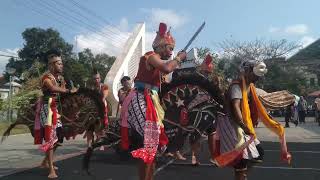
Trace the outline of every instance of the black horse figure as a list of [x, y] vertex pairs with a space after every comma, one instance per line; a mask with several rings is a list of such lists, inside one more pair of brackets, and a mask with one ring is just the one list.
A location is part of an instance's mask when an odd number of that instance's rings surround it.
[[215, 132], [215, 124], [217, 113], [223, 111], [223, 94], [218, 80], [214, 74], [203, 74], [196, 68], [186, 68], [175, 71], [173, 74], [171, 83], [162, 85], [161, 98], [162, 104], [165, 110], [165, 117], [164, 124], [166, 133], [169, 139], [168, 151], [173, 152], [181, 149], [184, 143], [186, 136], [190, 135], [191, 144], [196, 141], [204, 134], [208, 135]]
[[[185, 135], [190, 134], [192, 142], [199, 139], [203, 133], [211, 133], [215, 131], [215, 122], [217, 113], [223, 111], [223, 94], [219, 82], [215, 76], [211, 74], [209, 75], [202, 74], [197, 68], [186, 68], [184, 69], [176, 70], [173, 74], [171, 83], [163, 83], [161, 87], [160, 99], [165, 110], [165, 121], [164, 119], [165, 130], [170, 142], [168, 148], [171, 149], [177, 149], [183, 145], [185, 136], [181, 139], [178, 134], [181, 133]], [[94, 149], [104, 145], [115, 148], [118, 153], [122, 153], [117, 144], [120, 142], [120, 128], [119, 121], [116, 120], [110, 123], [109, 130], [103, 138], [92, 144], [92, 146], [88, 148], [83, 160], [83, 169], [88, 172], [90, 159]], [[185, 115], [188, 117], [184, 119], [180, 117]]]
[[[61, 102], [60, 107], [61, 111], [60, 113], [64, 131], [64, 136], [68, 139], [84, 132], [88, 127], [93, 126], [95, 130], [99, 130], [103, 127], [102, 120], [104, 117], [104, 105], [101, 99], [99, 92], [90, 89], [84, 88], [80, 88], [77, 93], [71, 94], [65, 94], [61, 96]], [[5, 140], [5, 138], [9, 136], [11, 131], [15, 126], [20, 124], [28, 126], [29, 129], [33, 137], [34, 124], [37, 98], [36, 97], [33, 99], [31, 99], [29, 104], [20, 108], [18, 111], [17, 118], [16, 122], [12, 123], [9, 127], [4, 133], [1, 141]]]

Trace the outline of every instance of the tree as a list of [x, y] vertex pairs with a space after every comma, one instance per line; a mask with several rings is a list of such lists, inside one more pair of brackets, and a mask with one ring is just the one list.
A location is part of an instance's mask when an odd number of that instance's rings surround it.
[[84, 87], [85, 81], [83, 81], [87, 78], [91, 77], [91, 73], [92, 71], [91, 66], [89, 66], [86, 64], [81, 63], [77, 60], [73, 59], [70, 60], [65, 62], [64, 65], [64, 76], [67, 83], [70, 83], [71, 80], [74, 84], [75, 85], [79, 85], [83, 87]]
[[219, 48], [223, 49], [224, 55], [224, 56], [231, 57], [231, 58], [236, 56], [237, 57], [241, 59], [254, 59], [259, 60], [272, 59], [286, 56], [293, 51], [302, 46], [295, 42], [288, 42], [288, 41], [284, 39], [278, 40], [271, 40], [267, 41], [263, 39], [257, 39], [253, 41], [244, 41], [226, 40], [218, 44]]
[[236, 78], [238, 74], [238, 68], [240, 64], [243, 60], [248, 60], [252, 59], [259, 60], [265, 60], [268, 66], [268, 72], [262, 81], [257, 82], [257, 86], [261, 87], [269, 92], [277, 91], [286, 89], [294, 93], [298, 94], [305, 93], [306, 86], [305, 79], [302, 74], [297, 72], [289, 67], [284, 68], [279, 64], [285, 64], [285, 57], [292, 52], [300, 47], [300, 45], [294, 42], [289, 42], [285, 39], [279, 40], [274, 40], [266, 41], [262, 39], [257, 39], [253, 41], [244, 41], [226, 40], [220, 43], [219, 42], [219, 46], [224, 52], [220, 58], [219, 56], [219, 68], [222, 69], [224, 74], [226, 78]]
[[92, 64], [94, 60], [94, 56], [91, 50], [87, 48], [85, 49], [81, 52], [78, 53], [78, 58], [79, 62], [84, 64], [91, 65], [92, 65]]
[[108, 72], [116, 59], [116, 57], [112, 56], [110, 56], [104, 53], [93, 55], [93, 54], [90, 49], [84, 49], [83, 51], [78, 53], [79, 61], [80, 62], [88, 67], [90, 66], [91, 67], [89, 73], [93, 74], [92, 73], [92, 70], [95, 69], [100, 73], [102, 78], [105, 77]]
[[50, 28], [46, 29], [38, 28], [27, 28], [22, 34], [24, 41], [24, 46], [18, 53], [19, 59], [11, 59], [7, 65], [7, 67], [14, 67], [16, 70], [16, 74], [19, 76], [24, 72], [29, 70], [34, 64], [37, 61], [43, 64], [46, 64], [46, 61], [43, 55], [50, 49], [55, 48], [61, 50], [64, 60], [68, 60], [71, 56], [73, 46], [67, 42], [61, 37], [59, 32]]
[[81, 86], [93, 84], [93, 80], [92, 77], [93, 73], [93, 69], [97, 69], [100, 74], [102, 79], [104, 78], [110, 69], [116, 58], [117, 57], [106, 55], [108, 54], [100, 54], [94, 55], [90, 49], [84, 49], [84, 50], [78, 53], [78, 59], [72, 59], [66, 62], [65, 62], [64, 66], [67, 71], [64, 72], [64, 75], [67, 81], [72, 80], [76, 86], [78, 84]]
[[274, 63], [270, 63], [268, 67], [269, 71], [267, 74], [259, 84], [266, 90], [269, 92], [272, 92], [286, 89], [295, 94], [305, 94], [306, 84], [305, 78], [304, 78], [302, 74], [294, 70], [289, 68], [288, 66], [286, 70], [280, 67], [278, 64]]
[[[85, 49], [76, 56], [72, 51], [73, 46], [65, 41], [61, 36], [59, 32], [51, 28], [46, 29], [38, 28], [28, 28], [21, 34], [25, 42], [23, 48], [18, 53], [19, 58], [17, 59], [11, 58], [6, 66], [15, 68], [16, 72], [15, 75], [20, 77], [22, 81], [30, 91], [36, 89], [38, 87], [37, 81], [42, 74], [47, 70], [47, 62], [44, 55], [49, 49], [59, 49], [61, 52], [64, 65], [64, 76], [68, 84], [72, 80], [75, 85], [79, 84], [80, 86], [84, 86], [85, 80], [88, 79], [92, 79], [92, 72], [94, 67], [99, 70], [102, 78], [106, 75], [116, 58], [105, 54], [100, 54], [94, 55], [90, 49]], [[4, 75], [8, 78], [8, 73]]]

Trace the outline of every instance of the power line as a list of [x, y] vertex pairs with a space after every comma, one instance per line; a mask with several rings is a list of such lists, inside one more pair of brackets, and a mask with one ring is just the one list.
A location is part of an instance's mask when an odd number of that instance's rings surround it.
[[[73, 27], [60, 20], [60, 19], [50, 15], [51, 14], [47, 14], [42, 12], [35, 8], [31, 6], [29, 5], [31, 4], [22, 3], [21, 5], [25, 6], [26, 7], [33, 12], [41, 16], [45, 16], [49, 18], [52, 18], [56, 20], [60, 23], [68, 27], [73, 28]], [[19, 6], [20, 6], [20, 4], [14, 0], [10, 1]], [[68, 32], [65, 32], [68, 34], [72, 36], [74, 35]]]
[[99, 19], [103, 22], [110, 25], [111, 26], [115, 28], [118, 32], [118, 33], [122, 31], [120, 30], [116, 27], [111, 24], [111, 23], [100, 16], [93, 11], [81, 5], [77, 2], [73, 0], [69, 0], [71, 1], [67, 1], [70, 2], [76, 6], [80, 9], [82, 9], [88, 13], [89, 14], [97, 18], [98, 19]]
[[[113, 36], [109, 34], [105, 33], [101, 31], [96, 31], [97, 28], [96, 27], [91, 25], [91, 24], [84, 21], [80, 18], [77, 17], [72, 14], [70, 14], [68, 10], [66, 11], [65, 12], [62, 8], [58, 8], [56, 7], [54, 13], [58, 14], [59, 15], [64, 18], [66, 18], [81, 26], [85, 26], [88, 29], [96, 34], [98, 34], [102, 37], [106, 37], [109, 40], [114, 41], [116, 46], [114, 47], [121, 47], [117, 42], [121, 41], [119, 40], [121, 39], [117, 39]], [[37, 0], [44, 6], [46, 6], [46, 8], [52, 9], [52, 7], [55, 7], [53, 4], [47, 2], [50, 2], [48, 1]]]
[[[69, 11], [71, 11], [77, 15], [78, 15], [85, 19], [91, 23], [93, 23], [103, 28], [104, 26], [105, 28], [105, 24], [103, 23], [98, 22], [97, 19], [93, 18], [90, 18], [84, 15], [81, 10], [83, 10], [77, 6], [80, 11], [80, 12], [75, 10], [74, 8], [70, 8], [67, 4], [62, 1], [62, 2], [55, 0], [51, 0], [55, 3], [61, 7], [67, 9]], [[116, 27], [114, 26], [109, 25], [111, 29], [108, 28], [109, 29], [105, 29], [105, 30], [110, 32], [114, 34], [116, 34], [120, 37], [116, 37], [120, 40], [126, 40], [128, 37], [124, 35], [123, 34], [121, 31], [115, 32], [112, 29], [116, 29]], [[95, 22], [92, 21], [96, 20], [95, 21]]]
[[[22, 3], [22, 5], [26, 7], [35, 13], [40, 15], [41, 16], [45, 16], [49, 18], [50, 19], [54, 19], [58, 22], [64, 25], [69, 28], [74, 30], [74, 27], [65, 22], [59, 18], [58, 18], [55, 16], [48, 13], [45, 13], [31, 5], [31, 4]], [[20, 6], [21, 5], [13, 0], [12, 3], [13, 1], [16, 5]], [[66, 31], [66, 33], [72, 36], [74, 36], [74, 35]], [[97, 39], [96, 37], [92, 37], [99, 41], [103, 41], [101, 39]], [[104, 46], [99, 45], [96, 46], [104, 48], [102, 47]]]
[[[74, 23], [81, 27], [83, 27], [83, 24], [85, 24], [89, 27], [84, 27], [95, 34], [102, 36], [100, 37], [105, 37], [106, 39], [113, 40], [110, 36], [110, 35], [105, 34], [100, 32], [96, 32], [96, 28], [91, 26], [92, 25], [87, 24], [80, 19], [76, 18], [73, 16], [64, 16], [69, 13], [63, 11], [59, 8], [55, 8], [55, 11], [53, 11], [51, 10], [52, 13], [57, 15], [61, 17]], [[41, 0], [38, 1], [38, 2], [47, 9], [52, 9], [52, 7], [48, 4], [45, 2]], [[120, 46], [117, 44], [111, 44], [114, 46], [119, 48]], [[35, 1], [30, 1], [33, 2]]]

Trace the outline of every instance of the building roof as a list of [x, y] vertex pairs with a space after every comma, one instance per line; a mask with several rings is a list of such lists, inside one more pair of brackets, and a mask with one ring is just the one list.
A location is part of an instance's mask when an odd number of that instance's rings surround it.
[[[12, 84], [13, 87], [22, 87], [22, 85], [18, 83], [13, 81]], [[10, 86], [10, 82], [8, 82], [4, 84], [4, 86], [9, 87]]]
[[289, 61], [296, 60], [294, 61], [300, 60], [304, 61], [302, 60], [319, 59], [320, 61], [320, 39], [318, 39], [306, 47], [300, 50], [295, 54], [288, 59]]
[[8, 89], [0, 88], [0, 92], [9, 92], [11, 90]]

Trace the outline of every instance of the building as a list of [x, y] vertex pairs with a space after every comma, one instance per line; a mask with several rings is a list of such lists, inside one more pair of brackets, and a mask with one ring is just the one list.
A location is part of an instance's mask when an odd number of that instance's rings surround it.
[[[10, 82], [3, 84], [0, 89], [0, 99], [4, 99], [3, 100], [8, 98], [9, 97], [10, 87]], [[22, 86], [18, 83], [13, 81], [11, 84], [12, 86], [12, 93], [13, 95], [17, 93], [18, 93]]]
[[295, 54], [287, 59], [283, 57], [284, 58], [277, 58], [266, 60], [265, 62], [270, 65], [271, 64], [275, 64], [281, 67], [283, 70], [288, 71], [294, 71], [302, 75], [306, 81], [307, 91], [308, 92], [313, 91], [319, 89], [320, 83], [319, 78], [320, 80], [320, 39], [319, 39], [314, 42], [308, 46], [300, 50]]
[[116, 110], [118, 106], [118, 91], [121, 87], [120, 79], [124, 76], [128, 76], [133, 80], [138, 70], [138, 65], [141, 57], [145, 52], [145, 23], [138, 23], [135, 27], [132, 33], [123, 47], [120, 54], [116, 59], [108, 73], [105, 78], [104, 83], [109, 86], [109, 92], [108, 101], [111, 105], [113, 110], [112, 111], [113, 116], [115, 116], [117, 111]]
[[4, 100], [8, 98], [9, 96], [9, 91], [11, 90], [4, 88], [0, 88], [0, 99]]
[[289, 58], [288, 57], [287, 61], [290, 67], [292, 67], [298, 71], [303, 74], [307, 82], [305, 83], [311, 88], [320, 86], [319, 77], [320, 79], [320, 39], [317, 40], [306, 47], [300, 50], [295, 54]]

